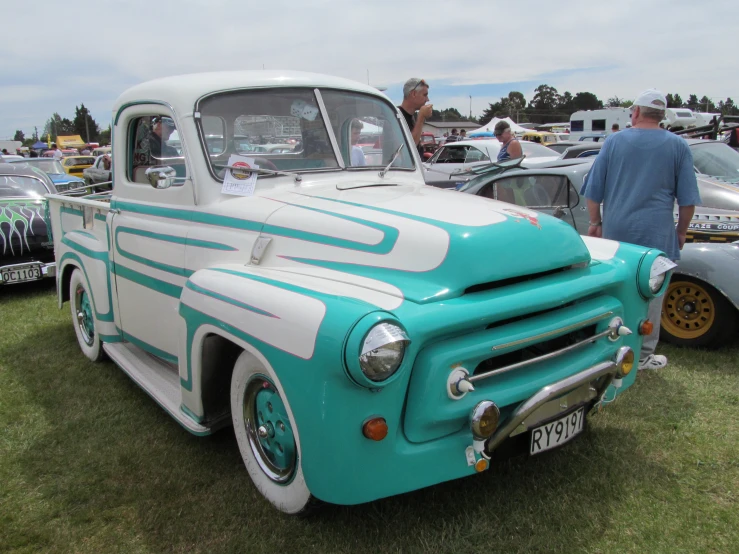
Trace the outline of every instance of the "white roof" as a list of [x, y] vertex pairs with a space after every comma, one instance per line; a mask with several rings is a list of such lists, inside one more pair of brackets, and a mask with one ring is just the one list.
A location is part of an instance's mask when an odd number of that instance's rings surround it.
[[496, 124], [500, 121], [504, 121], [508, 122], [513, 133], [524, 133], [531, 130], [520, 126], [513, 121], [510, 117], [503, 118], [503, 119], [495, 117], [489, 122], [480, 128], [467, 132], [470, 134], [480, 132], [488, 132], [493, 133]]
[[242, 89], [269, 87], [316, 87], [346, 89], [374, 95], [388, 100], [378, 89], [362, 83], [342, 78], [319, 74], [295, 71], [255, 71], [212, 72], [166, 77], [142, 83], [131, 88], [122, 93], [114, 104], [114, 115], [125, 104], [150, 100], [168, 103], [181, 115], [192, 111], [197, 100], [203, 96], [215, 92]]

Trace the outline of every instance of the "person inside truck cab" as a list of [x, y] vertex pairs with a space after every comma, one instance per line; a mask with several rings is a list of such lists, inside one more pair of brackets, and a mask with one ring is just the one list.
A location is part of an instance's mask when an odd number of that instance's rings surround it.
[[363, 123], [357, 119], [353, 119], [350, 127], [351, 135], [351, 166], [366, 166], [366, 161], [364, 153], [361, 147], [357, 145], [360, 137], [363, 126]]

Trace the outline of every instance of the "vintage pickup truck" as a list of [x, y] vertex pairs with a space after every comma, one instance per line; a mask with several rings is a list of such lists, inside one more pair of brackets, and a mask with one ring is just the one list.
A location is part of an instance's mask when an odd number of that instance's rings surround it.
[[[376, 89], [352, 81], [307, 73], [258, 71], [203, 74], [160, 79], [131, 88], [118, 99], [113, 111], [113, 192], [84, 198], [49, 195], [60, 307], [68, 300], [80, 349], [94, 362], [106, 354], [187, 430], [199, 436], [232, 424], [248, 473], [263, 496], [285, 513], [301, 513], [316, 499], [337, 504], [357, 504], [484, 471], [505, 451], [538, 454], [564, 444], [584, 431], [587, 413], [599, 402], [610, 401], [635, 380], [634, 358], [648, 329], [647, 302], [667, 287], [661, 252], [604, 240], [581, 238], [569, 224], [527, 209], [425, 186], [418, 153], [394, 105]], [[382, 128], [382, 157], [359, 160], [352, 156], [351, 126], [356, 119]], [[292, 151], [258, 155], [240, 149], [266, 135], [296, 144]], [[166, 143], [176, 129], [178, 149]]]

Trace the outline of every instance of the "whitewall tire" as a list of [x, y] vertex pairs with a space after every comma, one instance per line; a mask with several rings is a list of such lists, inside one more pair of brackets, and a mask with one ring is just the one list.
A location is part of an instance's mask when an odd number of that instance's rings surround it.
[[89, 286], [85, 277], [80, 269], [74, 269], [70, 279], [69, 294], [73, 324], [80, 349], [92, 362], [98, 362], [102, 360], [104, 354], [97, 329], [97, 322], [95, 318], [93, 303]]
[[244, 351], [236, 361], [231, 382], [231, 408], [233, 424], [240, 451], [248, 472], [259, 492], [280, 511], [295, 515], [305, 513], [314, 503], [303, 476], [298, 432], [286, 397], [274, 373], [249, 352]]

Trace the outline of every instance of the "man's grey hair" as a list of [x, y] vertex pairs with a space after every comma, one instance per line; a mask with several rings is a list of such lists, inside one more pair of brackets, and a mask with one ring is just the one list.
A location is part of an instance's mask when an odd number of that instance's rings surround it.
[[665, 110], [651, 107], [639, 106], [641, 114], [644, 118], [652, 120], [658, 122], [662, 121], [665, 117]]
[[424, 86], [428, 88], [429, 86], [423, 79], [414, 77], [407, 80], [403, 87], [403, 99], [407, 98], [412, 92], [420, 87]]

